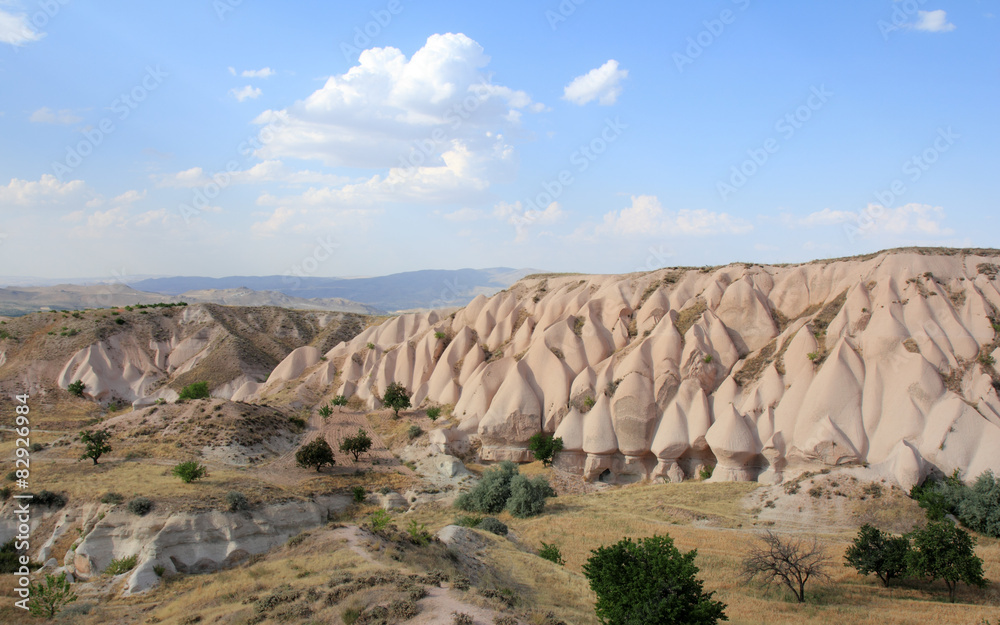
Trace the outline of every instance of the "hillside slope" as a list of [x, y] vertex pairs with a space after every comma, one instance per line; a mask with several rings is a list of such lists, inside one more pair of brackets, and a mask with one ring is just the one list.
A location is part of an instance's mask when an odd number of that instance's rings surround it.
[[[858, 258], [780, 267], [738, 264], [712, 269], [671, 269], [617, 276], [530, 276], [491, 298], [480, 297], [450, 317], [436, 313], [403, 315], [369, 329], [326, 353], [325, 374], [297, 375], [306, 367], [284, 363], [283, 385], [359, 397], [374, 408], [388, 383], [401, 382], [414, 392], [414, 404], [452, 405], [457, 425], [434, 435], [454, 448], [479, 446], [483, 460], [529, 460], [528, 439], [540, 430], [560, 436], [566, 445], [558, 464], [583, 473], [586, 478], [625, 482], [648, 478], [678, 481], [713, 466], [713, 480], [781, 481], [784, 472], [811, 466], [877, 463], [904, 485], [915, 483], [934, 468], [947, 473], [957, 468], [970, 478], [987, 469], [1000, 470], [1000, 376], [997, 371], [1000, 294], [997, 277], [1000, 254], [993, 250], [899, 250]], [[275, 392], [273, 383], [248, 395], [260, 398]], [[316, 381], [335, 379], [334, 388], [326, 389]]]

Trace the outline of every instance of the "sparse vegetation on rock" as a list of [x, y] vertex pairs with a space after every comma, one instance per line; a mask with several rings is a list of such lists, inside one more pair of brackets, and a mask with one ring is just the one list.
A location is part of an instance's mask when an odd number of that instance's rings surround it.
[[550, 466], [556, 454], [563, 450], [563, 442], [562, 438], [545, 432], [538, 432], [529, 439], [528, 448], [533, 452], [535, 459], [542, 462], [544, 466]]

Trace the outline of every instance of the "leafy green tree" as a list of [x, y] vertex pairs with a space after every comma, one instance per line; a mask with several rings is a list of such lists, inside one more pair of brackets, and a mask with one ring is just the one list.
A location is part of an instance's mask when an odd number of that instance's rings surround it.
[[173, 467], [171, 472], [175, 476], [179, 478], [185, 483], [190, 483], [199, 479], [207, 475], [207, 468], [196, 461], [188, 461], [177, 464]]
[[67, 390], [73, 395], [77, 397], [82, 397], [86, 387], [82, 380], [76, 380], [68, 385]]
[[190, 400], [208, 398], [210, 394], [207, 382], [201, 381], [185, 386], [181, 391], [178, 398], [181, 400]]
[[996, 538], [1000, 536], [1000, 483], [989, 469], [980, 475], [976, 480], [973, 485], [965, 490], [965, 495], [958, 505], [958, 517], [963, 524], [970, 529], [985, 535]]
[[296, 452], [295, 457], [298, 464], [304, 468], [315, 467], [318, 473], [322, 466], [328, 464], [332, 466], [335, 464], [334, 455], [332, 449], [324, 438], [320, 437], [305, 445]]
[[911, 489], [910, 495], [925, 511], [929, 521], [941, 521], [949, 514], [955, 514], [967, 493], [968, 489], [961, 480], [960, 471], [956, 469], [953, 474], [942, 479], [929, 479], [922, 484], [915, 486]]
[[384, 405], [394, 410], [395, 417], [399, 417], [399, 411], [410, 407], [410, 399], [411, 395], [401, 383], [395, 382], [388, 385], [382, 399]]
[[889, 535], [871, 525], [867, 524], [860, 528], [859, 532], [853, 543], [847, 550], [845, 556], [845, 566], [853, 567], [862, 575], [876, 574], [885, 587], [889, 587], [891, 580], [905, 576], [907, 569], [907, 557], [910, 550], [910, 542], [906, 537]]
[[108, 429], [101, 429], [90, 431], [81, 431], [79, 435], [79, 439], [85, 446], [84, 452], [81, 456], [80, 460], [89, 458], [93, 460], [94, 465], [98, 465], [98, 459], [103, 455], [113, 450], [108, 442], [113, 434]]
[[724, 612], [726, 605], [712, 599], [713, 593], [704, 591], [702, 581], [697, 578], [698, 569], [694, 562], [697, 552], [680, 553], [669, 536], [653, 536], [633, 542], [629, 537], [610, 547], [601, 547], [594, 551], [583, 567], [583, 571], [597, 597], [596, 614], [603, 625], [711, 625], [728, 620]]
[[912, 575], [926, 577], [931, 580], [943, 579], [948, 587], [950, 602], [955, 601], [958, 582], [981, 588], [988, 586], [988, 580], [984, 578], [981, 559], [975, 555], [974, 547], [977, 540], [965, 531], [948, 521], [930, 523], [924, 528], [912, 532], [913, 547], [907, 559], [909, 570]]
[[543, 432], [538, 432], [529, 439], [528, 449], [533, 452], [535, 459], [541, 461], [545, 467], [550, 466], [556, 453], [562, 451], [563, 447], [563, 442], [562, 438]]
[[341, 452], [353, 455], [355, 462], [358, 462], [360, 456], [370, 450], [373, 444], [371, 439], [362, 427], [358, 429], [358, 434], [352, 437], [348, 437], [342, 440], [339, 448]]
[[459, 496], [456, 500], [455, 506], [463, 510], [485, 514], [498, 514], [505, 509], [510, 495], [510, 486], [512, 478], [519, 474], [518, 465], [509, 461], [504, 461], [497, 467], [484, 471], [479, 483], [470, 491]]
[[331, 416], [333, 412], [331, 405], [323, 405], [318, 411], [318, 413], [324, 420]]
[[544, 509], [546, 498], [557, 495], [544, 476], [537, 476], [533, 478], [529, 478], [523, 475], [517, 474], [510, 480], [510, 494], [506, 503], [506, 508], [514, 517], [525, 518], [541, 514]]
[[29, 611], [33, 615], [51, 619], [67, 604], [76, 601], [78, 597], [73, 593], [65, 572], [58, 577], [50, 574], [46, 574], [44, 585], [40, 582], [30, 586], [30, 598], [28, 604]]

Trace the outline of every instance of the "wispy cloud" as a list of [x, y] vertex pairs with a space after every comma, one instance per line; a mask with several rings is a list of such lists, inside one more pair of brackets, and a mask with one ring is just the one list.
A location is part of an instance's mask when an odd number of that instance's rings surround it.
[[928, 32], [947, 32], [955, 30], [956, 26], [952, 23], [948, 22], [945, 10], [935, 10], [933, 11], [918, 11], [918, 17], [917, 22], [912, 25], [912, 29]]
[[23, 14], [14, 15], [0, 8], [0, 43], [6, 43], [15, 46], [20, 46], [32, 42], [40, 40], [45, 34], [36, 31], [30, 22], [27, 15]]
[[597, 227], [598, 233], [602, 233], [629, 236], [702, 236], [722, 234], [742, 234], [753, 230], [753, 225], [744, 220], [725, 213], [718, 213], [702, 209], [683, 209], [676, 211], [666, 211], [656, 196], [632, 196], [632, 205], [619, 211], [611, 211], [604, 215], [604, 223]]
[[261, 89], [248, 85], [238, 89], [231, 89], [230, 93], [237, 101], [242, 102], [248, 99], [255, 99], [261, 95], [262, 93]]
[[76, 115], [70, 109], [63, 109], [58, 111], [54, 111], [46, 106], [33, 112], [28, 121], [35, 123], [60, 124], [73, 124], [81, 122], [82, 118]]

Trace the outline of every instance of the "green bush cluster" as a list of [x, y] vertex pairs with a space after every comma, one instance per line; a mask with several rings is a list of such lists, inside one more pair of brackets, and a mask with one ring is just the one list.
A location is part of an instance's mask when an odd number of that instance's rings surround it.
[[180, 391], [178, 399], [181, 400], [190, 400], [208, 398], [210, 394], [207, 382], [201, 381], [186, 386]]
[[245, 495], [237, 491], [229, 491], [226, 496], [227, 505], [230, 512], [244, 511], [249, 509], [250, 505]]
[[143, 516], [149, 513], [153, 509], [154, 505], [152, 501], [148, 498], [143, 496], [138, 496], [129, 501], [126, 507], [129, 512], [138, 516]]
[[506, 509], [515, 517], [523, 518], [539, 514], [544, 510], [545, 500], [549, 497], [555, 496], [555, 492], [549, 485], [547, 481], [542, 475], [532, 479], [520, 474], [517, 465], [509, 461], [505, 461], [495, 468], [485, 471], [481, 480], [472, 490], [459, 496], [455, 504], [459, 509], [484, 514], [497, 514]]
[[950, 514], [955, 516], [965, 526], [979, 533], [996, 538], [1000, 537], [1000, 482], [992, 472], [988, 470], [977, 477], [972, 486], [966, 486], [962, 481], [957, 470], [952, 475], [938, 480], [929, 480], [921, 485], [913, 487], [910, 494], [925, 511], [930, 521], [940, 521]]
[[509, 527], [497, 518], [488, 516], [481, 519], [476, 523], [475, 528], [490, 532], [499, 536], [505, 536], [509, 533]]
[[196, 461], [188, 461], [177, 464], [173, 467], [172, 474], [180, 479], [185, 483], [190, 483], [199, 479], [207, 475], [207, 468]]

